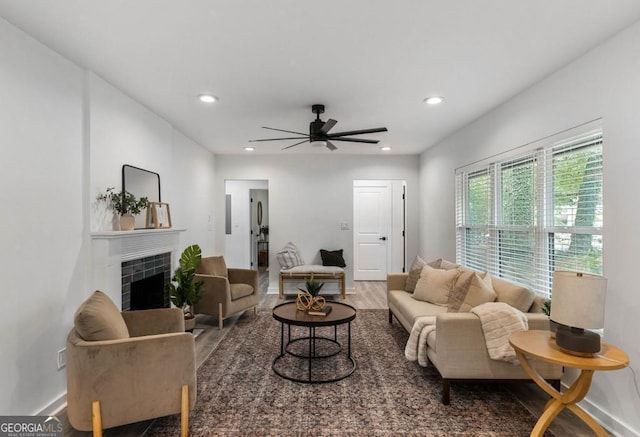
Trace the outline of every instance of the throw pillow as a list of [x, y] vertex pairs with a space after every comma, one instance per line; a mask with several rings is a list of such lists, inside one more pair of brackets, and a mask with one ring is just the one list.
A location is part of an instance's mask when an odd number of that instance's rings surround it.
[[214, 256], [202, 258], [201, 262], [197, 269], [196, 268], [196, 273], [207, 275], [216, 276], [228, 277], [227, 267], [223, 256]]
[[458, 312], [464, 301], [466, 297], [470, 287], [474, 272], [469, 270], [463, 270], [460, 274], [449, 297], [448, 308], [448, 312]]
[[422, 271], [414, 292], [413, 297], [418, 300], [425, 301], [438, 305], [447, 306], [450, 294], [461, 271], [457, 269], [448, 270], [436, 269], [426, 265]]
[[460, 267], [461, 266], [457, 264], [446, 260], [441, 260], [440, 265], [438, 268], [448, 270], [456, 269]]
[[288, 269], [305, 264], [301, 256], [300, 256], [297, 248], [292, 242], [288, 242], [281, 250], [276, 253], [276, 257], [282, 269]]
[[416, 256], [410, 268], [405, 285], [405, 291], [414, 293], [417, 282], [420, 277], [422, 270], [425, 265], [428, 265], [435, 269], [439, 269], [442, 260], [440, 259], [435, 260], [428, 263], [418, 256]]
[[332, 251], [321, 249], [320, 252], [323, 266], [330, 266], [347, 267], [343, 257], [343, 249], [336, 250]]
[[130, 337], [128, 330], [120, 311], [109, 297], [101, 291], [95, 291], [91, 296], [82, 303], [76, 312], [74, 318], [74, 326], [80, 337], [87, 341], [97, 341], [121, 339]]
[[407, 278], [405, 286], [405, 291], [413, 293], [415, 290], [415, 288], [421, 273], [422, 269], [426, 264], [424, 260], [418, 256], [416, 256], [410, 268]]
[[479, 274], [474, 272], [472, 276], [469, 288], [465, 298], [459, 310], [461, 312], [470, 312], [473, 307], [486, 303], [495, 301], [497, 296], [492, 287], [492, 280], [491, 275], [487, 272], [483, 274]]

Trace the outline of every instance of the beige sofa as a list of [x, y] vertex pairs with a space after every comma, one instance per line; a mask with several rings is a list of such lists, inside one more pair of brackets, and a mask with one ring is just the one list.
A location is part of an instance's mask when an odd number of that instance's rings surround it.
[[[532, 381], [521, 367], [504, 361], [493, 360], [489, 357], [480, 320], [476, 315], [470, 312], [448, 312], [448, 307], [414, 299], [413, 293], [405, 291], [409, 273], [394, 273], [387, 276], [387, 297], [389, 309], [389, 323], [393, 323], [393, 316], [410, 333], [416, 317], [428, 315], [436, 316], [436, 328], [427, 337], [427, 358], [442, 376], [442, 402], [447, 406], [450, 402], [450, 382], [499, 382]], [[496, 301], [506, 302], [526, 313], [530, 330], [547, 330], [549, 326], [548, 317], [541, 312], [543, 298], [537, 297], [530, 291], [498, 278], [492, 278], [493, 289], [497, 296]], [[563, 367], [534, 360], [533, 367], [539, 371], [540, 375], [559, 388]], [[471, 272], [463, 267], [462, 271]]]

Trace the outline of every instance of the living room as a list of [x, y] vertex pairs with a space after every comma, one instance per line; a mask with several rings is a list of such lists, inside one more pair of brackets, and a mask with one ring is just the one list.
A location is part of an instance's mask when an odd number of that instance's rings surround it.
[[[180, 245], [200, 244], [205, 255], [224, 253], [224, 181], [255, 178], [270, 181], [270, 244], [274, 249], [294, 240], [309, 258], [320, 248], [303, 245], [307, 232], [324, 232], [329, 249], [345, 248], [347, 265], [353, 262], [351, 234], [334, 228], [339, 221], [350, 220], [352, 209], [350, 197], [353, 179], [400, 179], [407, 180], [407, 260], [419, 254], [426, 259], [456, 259], [454, 170], [598, 119], [604, 133], [604, 274], [608, 278], [604, 339], [628, 352], [632, 367], [640, 355], [633, 333], [640, 328], [636, 312], [640, 298], [632, 289], [640, 233], [635, 226], [640, 207], [630, 195], [640, 178], [634, 164], [640, 157], [637, 147], [640, 131], [635, 115], [640, 113], [640, 64], [636, 53], [640, 42], [640, 10], [634, 8], [635, 19], [579, 56], [563, 60], [563, 67], [512, 95], [503, 96], [501, 105], [489, 108], [427, 149], [413, 154], [313, 155], [248, 154], [240, 149], [237, 154], [213, 153], [173, 126], [171, 121], [133, 98], [103, 77], [104, 73], [93, 71], [49, 48], [55, 41], [43, 41], [4, 19], [9, 2], [0, 3], [1, 95], [3, 211], [2, 263], [6, 289], [0, 322], [4, 329], [0, 411], [4, 415], [44, 415], [63, 405], [66, 388], [65, 372], [56, 367], [57, 352], [63, 348], [77, 307], [96, 287], [91, 233], [105, 229], [109, 219], [98, 213], [94, 197], [108, 186], [119, 186], [121, 164], [132, 164], [161, 174], [162, 198], [170, 203], [174, 229], [182, 229]], [[631, 371], [596, 373], [584, 407], [615, 435], [640, 435], [639, 402]], [[319, 186], [332, 196], [317, 196]], [[270, 123], [287, 129], [283, 119]]]

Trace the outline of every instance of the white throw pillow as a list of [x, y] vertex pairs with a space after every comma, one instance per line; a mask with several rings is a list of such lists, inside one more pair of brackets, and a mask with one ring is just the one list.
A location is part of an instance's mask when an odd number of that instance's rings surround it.
[[427, 265], [424, 266], [414, 292], [413, 298], [418, 300], [425, 301], [438, 305], [447, 306], [450, 294], [460, 273], [459, 269], [444, 270], [440, 269], [435, 269]]
[[298, 251], [297, 247], [291, 242], [288, 242], [281, 250], [276, 253], [276, 257], [282, 269], [289, 269], [300, 265], [304, 265], [304, 262]]

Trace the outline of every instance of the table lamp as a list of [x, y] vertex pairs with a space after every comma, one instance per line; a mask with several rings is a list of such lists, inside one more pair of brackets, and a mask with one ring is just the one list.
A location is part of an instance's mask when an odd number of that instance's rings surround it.
[[600, 338], [598, 334], [584, 329], [600, 329], [604, 327], [604, 311], [606, 286], [607, 280], [603, 277], [584, 273], [564, 271], [555, 271], [553, 277], [551, 314], [550, 315], [551, 320], [559, 324], [556, 333], [556, 343], [560, 349], [569, 354], [586, 357], [590, 357], [600, 351]]

